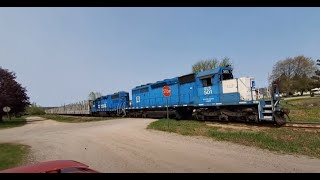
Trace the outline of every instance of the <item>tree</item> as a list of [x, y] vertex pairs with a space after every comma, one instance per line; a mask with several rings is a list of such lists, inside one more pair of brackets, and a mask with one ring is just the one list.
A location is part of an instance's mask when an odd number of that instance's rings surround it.
[[281, 76], [275, 80], [272, 84], [277, 84], [279, 88], [279, 89], [281, 92], [285, 92], [287, 94], [292, 94], [291, 87], [292, 85], [289, 77], [284, 74], [281, 74], [283, 75], [279, 75]]
[[102, 96], [103, 95], [99, 92], [95, 92], [95, 97], [98, 98]]
[[292, 79], [293, 82], [292, 87], [295, 90], [301, 93], [299, 94], [302, 95], [303, 95], [304, 91], [309, 90], [313, 89], [312, 88], [312, 79], [310, 78], [305, 74], [304, 74], [301, 76], [295, 75]]
[[270, 79], [273, 83], [277, 83], [281, 92], [283, 93], [290, 94], [294, 92], [295, 91], [300, 91], [302, 96], [304, 91], [309, 90], [312, 88], [312, 82], [311, 78], [314, 74], [315, 69], [316, 69], [315, 65], [315, 61], [312, 60], [312, 58], [303, 56], [304, 55], [298, 55], [300, 56], [292, 57], [294, 58], [289, 57], [283, 60], [279, 60], [274, 66], [273, 69], [271, 77], [270, 75]]
[[[319, 88], [320, 86], [320, 71], [318, 68], [315, 72], [315, 75], [310, 78], [313, 80], [312, 83], [312, 88]], [[318, 58], [317, 63], [317, 67], [318, 65], [320, 69], [320, 61]]]
[[201, 60], [195, 63], [192, 67], [192, 72], [194, 73], [208, 70], [213, 69], [219, 67], [224, 67], [228, 65], [231, 65], [231, 62], [229, 58], [228, 57], [224, 57], [220, 62], [216, 59], [214, 57], [213, 59]]
[[88, 98], [88, 99], [92, 101], [102, 96], [103, 95], [99, 92], [90, 92]]
[[40, 106], [39, 107], [36, 103], [32, 103], [26, 110], [26, 113], [29, 115], [41, 115], [45, 114], [45, 110]]
[[219, 67], [225, 67], [229, 65], [233, 65], [232, 64], [230, 60], [230, 58], [226, 57], [224, 58], [220, 61]]
[[90, 92], [88, 99], [91, 100], [95, 100], [96, 98], [96, 97], [94, 92]]
[[29, 102], [29, 98], [26, 93], [26, 88], [21, 86], [16, 80], [16, 76], [14, 72], [10, 72], [10, 71], [1, 67], [0, 68], [0, 122], [3, 122], [2, 117], [4, 114], [3, 109], [2, 111], [3, 107], [8, 106], [11, 108], [10, 114], [17, 114], [25, 111], [25, 108], [30, 104]]

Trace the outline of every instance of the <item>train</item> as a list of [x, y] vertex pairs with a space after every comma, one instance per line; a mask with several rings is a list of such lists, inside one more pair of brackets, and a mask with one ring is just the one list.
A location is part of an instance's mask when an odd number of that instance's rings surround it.
[[[131, 89], [131, 100], [128, 92], [122, 91], [100, 97], [92, 101], [85, 101], [78, 103], [49, 109], [45, 110], [47, 114], [75, 115], [104, 116], [109, 116], [113, 117], [118, 116], [124, 117], [161, 118], [167, 117], [179, 120], [184, 119], [192, 119], [206, 121], [232, 121], [255, 122], [259, 123], [264, 122], [269, 122], [281, 125], [286, 123], [286, 116], [290, 111], [281, 107], [279, 90], [276, 84], [272, 86], [271, 100], [259, 99], [255, 86], [255, 80], [251, 77], [246, 77], [234, 78], [233, 73], [233, 68], [227, 64], [227, 66], [185, 75], [141, 85], [135, 87]], [[170, 86], [171, 94], [167, 99], [163, 94], [163, 86]]]

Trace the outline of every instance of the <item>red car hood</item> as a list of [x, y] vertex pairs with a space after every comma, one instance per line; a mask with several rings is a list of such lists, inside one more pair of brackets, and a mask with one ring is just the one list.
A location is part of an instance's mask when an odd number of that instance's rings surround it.
[[98, 172], [88, 168], [89, 166], [86, 165], [76, 161], [70, 160], [58, 160], [54, 161], [51, 161], [36, 163], [28, 165], [13, 168], [1, 171], [0, 172], [1, 173], [60, 173], [60, 170], [73, 173], [96, 173]]

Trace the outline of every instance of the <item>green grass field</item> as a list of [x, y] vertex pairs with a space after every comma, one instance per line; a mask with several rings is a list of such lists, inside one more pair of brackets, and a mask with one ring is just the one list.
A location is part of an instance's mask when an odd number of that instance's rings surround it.
[[0, 170], [2, 170], [19, 166], [27, 162], [27, 157], [30, 151], [30, 147], [28, 146], [19, 144], [3, 143], [4, 144], [0, 144]]
[[21, 117], [17, 118], [12, 117], [11, 120], [10, 120], [6, 118], [3, 119], [4, 121], [0, 123], [0, 129], [10, 128], [22, 126], [22, 125], [26, 124], [26, 121], [25, 117]]
[[290, 109], [290, 113], [289, 116], [292, 121], [316, 122], [320, 122], [320, 97], [309, 97], [311, 98], [306, 98], [287, 100], [282, 100], [281, 103], [282, 106]]
[[169, 129], [167, 125], [167, 120], [162, 119], [151, 123], [148, 127], [148, 129], [154, 129], [164, 131], [172, 132], [184, 135], [193, 136], [203, 136], [210, 137], [216, 140], [223, 141], [228, 141], [240, 144], [249, 146], [253, 146], [278, 152], [282, 153], [291, 154], [297, 154], [320, 158], [320, 132], [314, 131], [307, 131], [300, 129], [292, 129], [283, 127], [279, 128], [273, 127], [256, 128], [242, 129], [237, 129], [225, 127], [216, 127], [208, 126], [205, 122], [193, 121], [183, 121], [169, 120]]
[[55, 115], [48, 114], [44, 115], [41, 115], [39, 116], [48, 119], [55, 120], [61, 122], [75, 123], [88, 122], [99, 121], [115, 119], [115, 117], [87, 117], [77, 116], [73, 116]]

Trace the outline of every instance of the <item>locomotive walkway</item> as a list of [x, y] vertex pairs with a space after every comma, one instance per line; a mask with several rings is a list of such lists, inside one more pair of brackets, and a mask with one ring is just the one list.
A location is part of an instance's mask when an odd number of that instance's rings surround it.
[[0, 130], [0, 143], [7, 142], [12, 142], [26, 144], [32, 146], [32, 156], [29, 160], [33, 162], [61, 159], [69, 159], [78, 161], [87, 164], [92, 168], [101, 172], [214, 172], [320, 172], [320, 159], [316, 159], [303, 156], [298, 156], [278, 154], [264, 150], [235, 144], [226, 142], [219, 142], [203, 137], [191, 137], [145, 129], [152, 119], [138, 119], [130, 118], [84, 123], [63, 123], [34, 117], [28, 119], [28, 124], [24, 126], [10, 129]]

